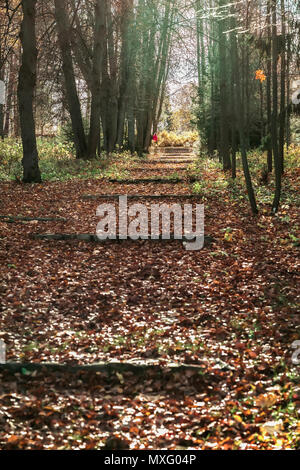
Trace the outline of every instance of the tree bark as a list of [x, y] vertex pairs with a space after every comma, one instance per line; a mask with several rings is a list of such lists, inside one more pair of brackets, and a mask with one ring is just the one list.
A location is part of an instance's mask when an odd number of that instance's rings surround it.
[[247, 150], [245, 134], [244, 128], [245, 120], [245, 115], [242, 102], [240, 76], [237, 69], [238, 59], [238, 52], [236, 35], [233, 33], [232, 45], [233, 49], [232, 52], [234, 56], [235, 72], [234, 71], [235, 83], [235, 90], [236, 94], [235, 105], [236, 118], [238, 125], [239, 134], [240, 142], [240, 147], [242, 159], [243, 169], [247, 190], [249, 200], [250, 204], [253, 214], [257, 214], [258, 212], [255, 195], [250, 174], [247, 156]]
[[121, 148], [124, 142], [124, 130], [126, 114], [126, 109], [128, 106], [129, 78], [130, 74], [130, 65], [131, 48], [130, 33], [131, 35], [130, 27], [132, 26], [133, 4], [133, 0], [127, 0], [124, 4], [122, 11], [122, 16], [121, 31], [122, 43], [120, 67], [120, 75], [119, 100], [118, 107], [118, 120], [117, 143], [119, 148]]
[[287, 45], [287, 54], [286, 75], [287, 80], [286, 101], [286, 141], [287, 147], [289, 147], [291, 142], [291, 136], [290, 119], [291, 113], [290, 92], [290, 75], [291, 53], [291, 40], [289, 30], [289, 26], [288, 24]]
[[[4, 141], [4, 105], [0, 103], [0, 136]], [[4, 74], [5, 76], [4, 69], [4, 65], [0, 66], [0, 80], [3, 81], [4, 81]], [[2, 64], [2, 59], [1, 61], [2, 56], [1, 43], [0, 44], [0, 64]]]
[[8, 137], [10, 130], [11, 112], [12, 108], [13, 88], [16, 76], [16, 58], [14, 53], [13, 52], [9, 68], [8, 81], [7, 101], [6, 106], [5, 114], [4, 135]]
[[89, 158], [95, 158], [99, 144], [100, 136], [101, 103], [101, 72], [103, 64], [105, 33], [105, 12], [104, 5], [102, 0], [97, 0], [95, 7], [95, 24], [94, 39], [93, 64], [91, 82], [91, 103], [90, 126], [88, 144], [88, 154]]
[[20, 36], [23, 49], [22, 57], [22, 61], [19, 74], [18, 93], [19, 112], [20, 116], [21, 132], [23, 147], [23, 158], [22, 162], [23, 168], [23, 182], [28, 183], [41, 183], [41, 174], [39, 169], [34, 117], [33, 108], [33, 101], [36, 84], [37, 64], [37, 54], [35, 30], [36, 6], [36, 0], [22, 0], [23, 18]]
[[3, 141], [4, 139], [4, 105], [0, 104], [0, 136]]
[[281, 174], [282, 176], [281, 167], [279, 154], [278, 137], [278, 81], [277, 76], [278, 54], [277, 20], [277, 14], [276, 10], [277, 4], [276, 0], [272, 0], [272, 61], [272, 72], [273, 94], [273, 102], [272, 125], [272, 144], [274, 161], [275, 177], [275, 193], [272, 207], [272, 211], [275, 213], [278, 211], [280, 202], [281, 194]]
[[[229, 143], [228, 112], [228, 93], [227, 78], [226, 55], [226, 37], [224, 33], [225, 31], [225, 19], [221, 19], [219, 22], [219, 49], [220, 83], [220, 152], [220, 156], [223, 163], [223, 169], [227, 170], [231, 169], [231, 164], [229, 148]], [[224, 6], [226, 1], [220, 0], [220, 6]]]
[[268, 172], [271, 173], [273, 169], [273, 156], [271, 136], [272, 106], [271, 81], [272, 68], [271, 49], [271, 4], [271, 0], [268, 0], [267, 9], [267, 23], [268, 27], [267, 38], [267, 92], [266, 90], [267, 96], [267, 162]]
[[[232, 169], [231, 167], [232, 175], [232, 179], [236, 179], [236, 164], [237, 142], [237, 136], [236, 103], [235, 80], [236, 68], [237, 66], [235, 62], [236, 58], [233, 53], [231, 56], [231, 89], [230, 87], [231, 95], [231, 104], [232, 108], [231, 117], [231, 142], [232, 164]], [[231, 29], [233, 30], [235, 29], [234, 6], [232, 6], [231, 9], [232, 18], [231, 19]], [[231, 50], [233, 51], [235, 46], [234, 45], [234, 40], [235, 30], [230, 36], [230, 42]]]
[[83, 123], [81, 109], [77, 91], [74, 70], [70, 40], [70, 27], [66, 10], [66, 0], [54, 0], [55, 6], [55, 15], [58, 33], [59, 44], [62, 58], [63, 69], [68, 106], [72, 123], [72, 127], [77, 158], [87, 159], [87, 146], [85, 133]]
[[283, 175], [284, 171], [284, 147], [285, 133], [286, 113], [286, 109], [285, 105], [286, 99], [286, 43], [285, 6], [285, 1], [281, 0], [281, 22], [282, 26], [281, 39], [281, 73], [280, 96], [280, 108], [279, 131], [279, 156], [281, 172]]

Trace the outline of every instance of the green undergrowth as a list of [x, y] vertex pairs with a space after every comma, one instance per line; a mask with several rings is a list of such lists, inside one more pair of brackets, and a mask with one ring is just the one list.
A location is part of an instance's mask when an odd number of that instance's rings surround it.
[[[224, 172], [218, 159], [201, 155], [196, 162], [189, 166], [187, 172], [188, 178], [193, 187], [193, 191], [204, 198], [217, 197], [225, 197], [237, 201], [245, 201], [248, 199], [240, 156], [238, 153], [237, 158], [237, 178], [232, 180], [231, 171]], [[275, 186], [274, 173], [267, 175], [266, 170], [266, 163], [267, 157], [266, 152], [262, 152], [258, 150], [254, 150], [248, 153], [249, 165], [256, 197], [259, 204], [269, 204], [273, 201]], [[292, 145], [287, 149], [285, 149], [285, 173], [282, 179], [282, 203], [300, 206], [299, 179], [300, 146]]]
[[[39, 165], [42, 175], [43, 181], [65, 181], [73, 179], [84, 179], [108, 177], [123, 177], [127, 175], [127, 169], [132, 167], [136, 164], [137, 156], [125, 151], [121, 153], [113, 153], [108, 156], [104, 154], [100, 157], [96, 159], [88, 161], [84, 160], [76, 160], [73, 145], [68, 142], [62, 142], [59, 138], [55, 139], [41, 138], [37, 140], [39, 156]], [[22, 180], [22, 145], [19, 139], [8, 138], [0, 142], [0, 180], [5, 181], [18, 180]]]

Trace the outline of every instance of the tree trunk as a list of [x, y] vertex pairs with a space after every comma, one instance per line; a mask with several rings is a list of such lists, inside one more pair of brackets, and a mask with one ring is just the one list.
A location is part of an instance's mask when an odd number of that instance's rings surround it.
[[287, 45], [287, 62], [286, 67], [287, 81], [286, 102], [286, 141], [287, 147], [289, 147], [291, 142], [291, 138], [290, 119], [291, 112], [290, 93], [290, 74], [291, 52], [291, 40], [289, 32], [289, 28], [288, 26]]
[[68, 106], [72, 123], [72, 127], [77, 158], [87, 159], [87, 147], [80, 104], [77, 91], [70, 42], [70, 27], [66, 10], [66, 0], [55, 0], [55, 15], [57, 26], [60, 50], [61, 50], [63, 69]]
[[4, 139], [4, 105], [0, 104], [0, 136], [3, 141]]
[[[234, 54], [231, 54], [231, 104], [231, 141], [232, 163], [232, 178], [236, 180], [236, 164], [237, 142], [237, 134], [236, 109], [236, 103], [235, 80], [235, 75], [237, 66], [235, 62], [236, 58]], [[231, 21], [231, 29], [234, 30], [235, 26], [235, 20], [234, 15], [235, 13], [233, 5], [231, 8], [231, 14], [233, 15]], [[231, 51], [235, 50], [234, 49], [234, 36], [235, 32], [233, 32], [230, 37], [230, 41]]]
[[286, 111], [285, 105], [286, 99], [286, 44], [285, 7], [285, 1], [281, 0], [281, 16], [282, 32], [281, 36], [282, 40], [281, 43], [281, 81], [280, 88], [281, 86], [280, 101], [280, 108], [279, 131], [279, 156], [281, 172], [283, 175], [284, 171], [284, 145], [285, 133]]
[[[219, 43], [220, 87], [220, 155], [224, 170], [229, 170], [231, 166], [229, 147], [229, 132], [227, 110], [228, 112], [228, 93], [227, 78], [226, 55], [226, 37], [224, 33], [226, 29], [225, 23], [226, 19], [220, 19], [219, 22]], [[220, 0], [220, 6], [225, 6], [225, 0]]]
[[121, 34], [122, 38], [122, 43], [120, 67], [121, 68], [120, 73], [121, 78], [120, 81], [118, 111], [118, 120], [117, 143], [119, 148], [123, 147], [124, 139], [124, 130], [126, 114], [126, 109], [128, 105], [129, 78], [130, 72], [130, 57], [131, 47], [130, 34], [132, 34], [129, 29], [132, 25], [133, 5], [133, 0], [127, 0], [124, 4], [122, 12]]
[[7, 100], [5, 114], [4, 135], [9, 136], [12, 105], [12, 101], [14, 88], [14, 84], [16, 77], [16, 60], [15, 55], [13, 52], [9, 69], [8, 79], [8, 83]]
[[36, 0], [22, 0], [23, 18], [20, 36], [23, 49], [22, 57], [22, 61], [19, 74], [18, 93], [18, 98], [23, 149], [23, 182], [28, 183], [41, 183], [41, 175], [38, 163], [38, 154], [36, 140], [34, 115], [33, 110], [33, 101], [36, 82], [37, 58], [36, 38], [35, 33]]
[[271, 135], [272, 108], [271, 83], [272, 64], [271, 53], [271, 5], [270, 0], [268, 0], [267, 9], [267, 23], [268, 27], [267, 52], [267, 108], [267, 162], [268, 172], [271, 173], [273, 168], [273, 157]]
[[[4, 105], [0, 103], [0, 136], [4, 141]], [[4, 74], [5, 76], [4, 69], [4, 65], [3, 65], [1, 66], [0, 67], [0, 80], [3, 81], [4, 81]], [[2, 60], [1, 42], [0, 45], [0, 64], [2, 64]]]
[[257, 214], [258, 212], [255, 195], [253, 188], [248, 162], [247, 155], [247, 151], [245, 135], [244, 126], [245, 113], [243, 107], [241, 93], [241, 86], [240, 81], [241, 79], [237, 69], [238, 57], [237, 40], [234, 32], [232, 43], [234, 59], [235, 69], [234, 75], [235, 79], [235, 89], [236, 93], [235, 106], [236, 118], [238, 125], [239, 134], [240, 140], [240, 147], [242, 159], [243, 169], [247, 190], [249, 200], [250, 204], [253, 214]]
[[105, 12], [102, 0], [97, 0], [95, 7], [95, 23], [94, 40], [93, 65], [91, 83], [91, 103], [90, 126], [88, 144], [88, 154], [89, 158], [95, 158], [97, 150], [99, 145], [100, 135], [101, 103], [101, 71], [103, 63], [105, 32]]
[[107, 150], [109, 154], [115, 149], [117, 142], [118, 111], [118, 95], [117, 64], [118, 63], [117, 56], [117, 44], [114, 43], [114, 28], [113, 30], [114, 23], [112, 13], [113, 6], [111, 0], [107, 0], [107, 7], [106, 11], [107, 15], [107, 49], [108, 53], [107, 60], [107, 64], [109, 68], [106, 73], [108, 80], [106, 83], [107, 109], [106, 115], [107, 125]]
[[279, 155], [278, 138], [278, 81], [277, 76], [278, 54], [277, 20], [276, 4], [276, 0], [272, 0], [272, 71], [273, 93], [273, 102], [272, 125], [272, 144], [274, 160], [275, 178], [275, 193], [272, 207], [272, 211], [275, 213], [278, 211], [280, 202], [281, 194], [281, 175], [282, 175]]

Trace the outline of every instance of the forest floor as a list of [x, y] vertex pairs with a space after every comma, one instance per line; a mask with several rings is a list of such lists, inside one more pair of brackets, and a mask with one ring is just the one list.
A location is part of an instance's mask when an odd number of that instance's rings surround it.
[[[261, 204], [259, 216], [252, 216], [245, 198], [232, 198], [226, 190], [209, 191], [205, 196], [179, 200], [174, 195], [189, 195], [193, 192], [182, 163], [164, 163], [150, 164], [145, 160], [125, 173], [131, 178], [183, 178], [184, 182], [126, 184], [112, 183], [106, 178], [83, 179], [26, 186], [10, 182], [1, 182], [0, 216], [0, 230], [1, 296], [0, 339], [6, 342], [8, 362], [27, 364], [40, 362], [67, 364], [70, 370], [32, 370], [23, 366], [18, 370], [0, 367], [0, 449], [11, 449], [295, 449], [300, 447], [300, 366], [292, 362], [292, 355], [297, 356], [295, 341], [300, 340], [299, 239], [300, 218], [298, 200], [285, 202], [277, 216], [270, 215], [270, 204]], [[200, 251], [187, 251], [180, 241], [132, 241], [95, 243], [78, 240], [36, 240], [33, 234], [94, 234], [99, 220], [95, 212], [100, 203], [118, 204], [118, 200], [83, 197], [112, 194], [145, 195], [138, 200], [149, 207], [153, 203], [205, 203], [205, 233], [212, 238]], [[149, 364], [142, 373], [110, 371], [71, 370], [70, 366], [112, 361]], [[201, 181], [210, 189], [222, 176], [221, 170], [210, 168], [201, 172]], [[295, 169], [284, 177], [292, 192], [299, 198], [300, 169]], [[177, 371], [173, 364], [196, 366]], [[157, 202], [147, 199], [147, 195], [161, 195]], [[20, 216], [39, 220], [20, 220]]]

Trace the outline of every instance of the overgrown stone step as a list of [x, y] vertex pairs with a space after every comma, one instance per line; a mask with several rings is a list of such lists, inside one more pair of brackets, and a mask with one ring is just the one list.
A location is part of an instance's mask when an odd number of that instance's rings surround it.
[[157, 152], [169, 154], [183, 154], [192, 153], [192, 149], [188, 147], [158, 147], [156, 150]]
[[178, 158], [183, 158], [183, 159], [191, 157], [195, 158], [195, 155], [192, 153], [185, 154], [175, 153], [170, 153], [166, 154], [164, 153], [160, 153], [158, 154], [154, 154], [154, 156], [156, 155], [160, 158], [173, 158], [171, 157]]
[[190, 199], [201, 200], [202, 198], [201, 196], [194, 194], [169, 194], [153, 195], [145, 194], [147, 195], [135, 194], [137, 195], [131, 194], [130, 195], [124, 194], [86, 194], [81, 197], [85, 200], [97, 200], [101, 199], [104, 200], [111, 199], [116, 200], [122, 197], [127, 196], [128, 199], [148, 199], [150, 200], [169, 199], [185, 200]]
[[183, 162], [187, 162], [190, 160], [196, 160], [196, 158], [192, 156], [186, 156], [188, 157], [180, 156], [161, 156], [155, 155], [157, 156], [149, 156], [146, 161], [145, 159], [142, 163], [143, 166], [149, 162], [169, 161], [167, 162], [173, 161], [178, 162], [176, 161]]
[[157, 156], [159, 158], [183, 158], [181, 159], [190, 158], [192, 157], [195, 158], [195, 155], [192, 153], [181, 154], [179, 153], [169, 153], [167, 154], [163, 153], [160, 153], [156, 154], [152, 154], [153, 157]]
[[157, 160], [152, 159], [154, 160], [147, 160], [149, 161], [145, 162], [145, 165], [165, 164], [186, 164], [186, 166], [195, 161], [196, 160], [161, 160], [157, 159]]
[[183, 164], [187, 165], [191, 164], [195, 162], [195, 160], [191, 159], [189, 160], [152, 160], [151, 162], [155, 163], [164, 164]]
[[186, 164], [192, 163], [196, 160], [191, 158], [187, 159], [180, 159], [174, 158], [176, 159], [165, 158], [161, 158], [163, 159], [156, 159], [150, 160], [150, 161], [158, 163], [166, 163], [168, 164], [173, 162], [177, 163]]
[[155, 156], [150, 156], [152, 157], [148, 159], [151, 160], [165, 160], [163, 161], [178, 160], [183, 161], [196, 160], [196, 158], [192, 155], [185, 155], [187, 156], [179, 155], [157, 155]]
[[122, 184], [140, 184], [148, 183], [169, 184], [174, 184], [187, 182], [182, 178], [139, 178], [137, 179], [111, 179], [107, 180], [111, 183]]
[[[132, 168], [131, 171], [134, 172], [154, 172], [158, 172], [160, 171], [160, 168], [151, 168], [139, 167], [137, 168]], [[162, 168], [161, 170], [166, 171], [170, 171], [186, 170], [187, 167], [185, 166], [178, 166], [180, 167]]]

